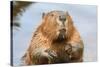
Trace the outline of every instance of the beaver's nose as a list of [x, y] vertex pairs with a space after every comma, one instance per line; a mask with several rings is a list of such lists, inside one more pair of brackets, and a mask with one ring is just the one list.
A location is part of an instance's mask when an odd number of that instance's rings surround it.
[[66, 20], [66, 16], [64, 15], [60, 15], [59, 18], [60, 21], [65, 22]]
[[66, 30], [67, 29], [63, 28], [58, 31], [62, 32], [66, 32]]

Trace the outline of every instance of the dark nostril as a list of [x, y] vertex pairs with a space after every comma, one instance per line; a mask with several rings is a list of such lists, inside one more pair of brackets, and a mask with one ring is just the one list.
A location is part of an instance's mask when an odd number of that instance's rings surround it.
[[66, 29], [64, 28], [59, 30], [61, 32], [66, 32]]
[[64, 22], [65, 20], [66, 22], [66, 16], [62, 15], [60, 17], [59, 15], [59, 20]]

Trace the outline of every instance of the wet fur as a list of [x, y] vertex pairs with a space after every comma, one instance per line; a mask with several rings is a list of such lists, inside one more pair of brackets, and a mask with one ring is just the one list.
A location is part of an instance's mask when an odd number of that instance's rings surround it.
[[[23, 57], [23, 59], [26, 65], [39, 64], [45, 64], [60, 63], [78, 62], [82, 62], [83, 60], [83, 43], [79, 34], [75, 27], [74, 27], [72, 19], [70, 15], [68, 13], [67, 19], [68, 17], [68, 27], [67, 34], [65, 34], [65, 39], [61, 41], [59, 41], [58, 37], [59, 36], [54, 33], [57, 33], [57, 23], [55, 22], [58, 22], [54, 19], [56, 18], [56, 14], [57, 14], [56, 11], [52, 11], [50, 12], [45, 16], [44, 16], [42, 20], [42, 24], [38, 27], [36, 31], [33, 35], [30, 45], [28, 49]], [[55, 57], [53, 57], [53, 59], [49, 57], [45, 57], [43, 56], [50, 53], [47, 52], [45, 55], [45, 52], [47, 50], [51, 50], [51, 54], [53, 50], [57, 56]], [[68, 54], [67, 49], [66, 51], [68, 45], [72, 46], [71, 47], [71, 50]], [[55, 15], [52, 19], [50, 16], [51, 12], [52, 13], [54, 13]], [[53, 23], [54, 21], [55, 23]], [[79, 47], [76, 47], [77, 46]], [[43, 58], [40, 58], [41, 57]]]

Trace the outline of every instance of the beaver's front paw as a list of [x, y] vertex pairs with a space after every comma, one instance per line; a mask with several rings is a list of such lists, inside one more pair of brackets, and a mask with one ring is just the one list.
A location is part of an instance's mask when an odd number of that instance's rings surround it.
[[38, 52], [37, 53], [35, 57], [36, 59], [37, 57], [38, 61], [37, 60], [35, 64], [51, 64], [55, 62], [55, 58], [57, 57], [57, 54], [53, 51], [49, 49], [46, 49], [46, 50]]
[[69, 56], [72, 52], [72, 48], [71, 44], [68, 43], [65, 47], [65, 51]]
[[57, 54], [53, 51], [49, 49], [44, 51], [46, 52], [51, 56], [54, 58], [57, 57]]
[[49, 61], [48, 63], [51, 64], [55, 63], [56, 59], [57, 59], [57, 55], [56, 52], [55, 52], [52, 50], [49, 49], [44, 51], [47, 52], [50, 57], [48, 57]]

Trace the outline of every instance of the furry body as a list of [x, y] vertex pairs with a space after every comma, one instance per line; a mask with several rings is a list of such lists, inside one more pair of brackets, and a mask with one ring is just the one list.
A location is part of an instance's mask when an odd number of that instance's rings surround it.
[[29, 47], [27, 51], [23, 57], [24, 60], [26, 65], [39, 64], [46, 64], [61, 63], [78, 62], [82, 62], [83, 60], [83, 50], [84, 48], [83, 43], [79, 34], [79, 33], [74, 26], [73, 23], [71, 16], [67, 13], [69, 12], [59, 11], [53, 11], [49, 12], [47, 14], [43, 14], [42, 23], [37, 29], [35, 33], [34, 33]]

